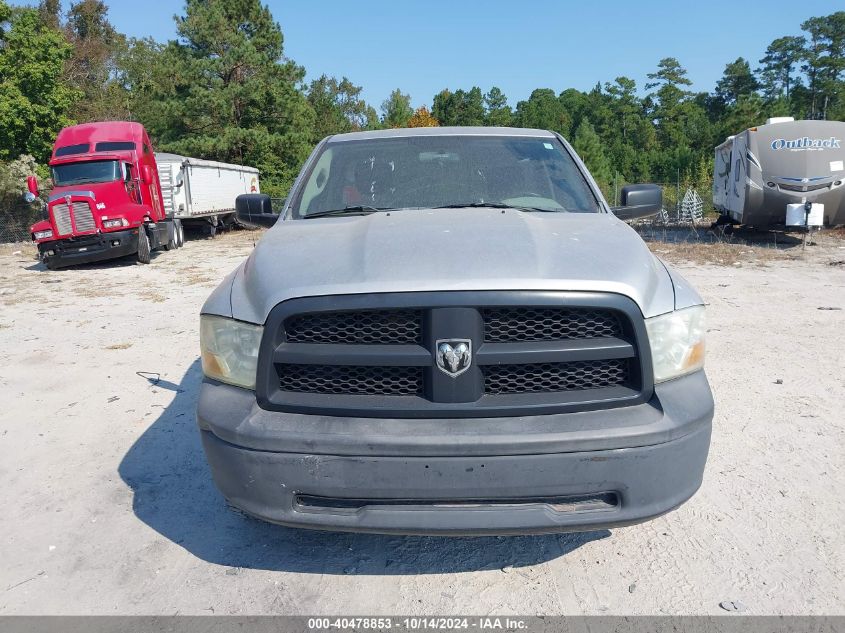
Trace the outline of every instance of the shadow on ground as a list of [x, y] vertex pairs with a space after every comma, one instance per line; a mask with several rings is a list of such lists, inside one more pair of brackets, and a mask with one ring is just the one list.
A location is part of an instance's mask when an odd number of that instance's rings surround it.
[[229, 507], [213, 485], [202, 449], [195, 421], [195, 410], [201, 377], [200, 361], [194, 360], [179, 385], [142, 375], [138, 380], [148, 380], [149, 388], [174, 390], [174, 400], [126, 453], [119, 467], [119, 475], [134, 492], [133, 509], [137, 517], [156, 531], [204, 561], [230, 567], [326, 574], [360, 574], [365, 575], [450, 573], [535, 565], [567, 554], [584, 544], [611, 535], [605, 530], [585, 533], [542, 536], [461, 538], [388, 536], [321, 532], [286, 528], [256, 520]]

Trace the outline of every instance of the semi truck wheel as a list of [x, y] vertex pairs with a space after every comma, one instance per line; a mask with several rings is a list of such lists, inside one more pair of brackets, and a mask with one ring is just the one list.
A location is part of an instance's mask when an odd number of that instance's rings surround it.
[[177, 249], [183, 246], [185, 242], [184, 237], [184, 229], [182, 224], [180, 220], [175, 220], [175, 225], [177, 237]]
[[139, 227], [137, 261], [143, 264], [149, 264], [151, 260], [151, 251], [149, 238], [144, 227]]
[[171, 223], [171, 227], [168, 228], [168, 236], [167, 241], [164, 246], [165, 251], [175, 250], [178, 246], [178, 242], [177, 229], [175, 223]]

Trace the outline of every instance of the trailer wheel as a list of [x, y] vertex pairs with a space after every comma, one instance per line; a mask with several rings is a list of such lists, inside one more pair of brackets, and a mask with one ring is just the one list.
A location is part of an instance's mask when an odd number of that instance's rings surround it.
[[208, 230], [210, 238], [214, 239], [216, 235], [218, 230], [218, 226], [213, 224], [209, 224]]
[[169, 251], [175, 251], [179, 246], [179, 239], [176, 233], [177, 229], [175, 223], [173, 226], [173, 230], [167, 232], [167, 242], [164, 246], [164, 250]]
[[138, 233], [138, 244], [137, 259], [139, 263], [145, 264], [149, 264], [151, 260], [151, 253], [150, 242], [145, 227], [141, 226]]
[[185, 242], [184, 237], [184, 228], [180, 220], [175, 220], [175, 224], [177, 240], [177, 249], [183, 246]]

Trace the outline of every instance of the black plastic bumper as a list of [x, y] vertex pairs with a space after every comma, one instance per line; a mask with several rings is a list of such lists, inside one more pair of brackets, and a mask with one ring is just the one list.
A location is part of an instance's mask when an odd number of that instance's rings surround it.
[[137, 252], [138, 246], [138, 228], [58, 240], [38, 244], [39, 253], [43, 262], [50, 268], [56, 268], [89, 263], [131, 255]]
[[350, 531], [420, 534], [507, 534], [582, 531], [634, 524], [668, 512], [692, 496], [701, 483], [710, 441], [713, 401], [703, 372], [657, 386], [654, 398], [649, 403], [611, 410], [517, 418], [434, 420], [328, 418], [265, 411], [257, 407], [252, 392], [211, 382], [203, 384], [198, 410], [202, 440], [215, 483], [230, 503], [264, 520], [297, 527]]

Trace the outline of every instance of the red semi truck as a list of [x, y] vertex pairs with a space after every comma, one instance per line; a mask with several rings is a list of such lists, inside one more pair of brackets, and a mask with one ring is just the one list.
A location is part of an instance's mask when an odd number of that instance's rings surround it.
[[[165, 210], [156, 162], [149, 136], [141, 124], [134, 122], [95, 122], [65, 128], [58, 134], [49, 163], [54, 186], [47, 201], [47, 218], [31, 226], [32, 239], [36, 242], [41, 259], [50, 269], [120, 257], [135, 254], [140, 263], [149, 263], [151, 251], [161, 248], [169, 250], [184, 244], [184, 233], [180, 221], [168, 216]], [[38, 196], [38, 185], [34, 177], [30, 177], [28, 184], [31, 193]]]

